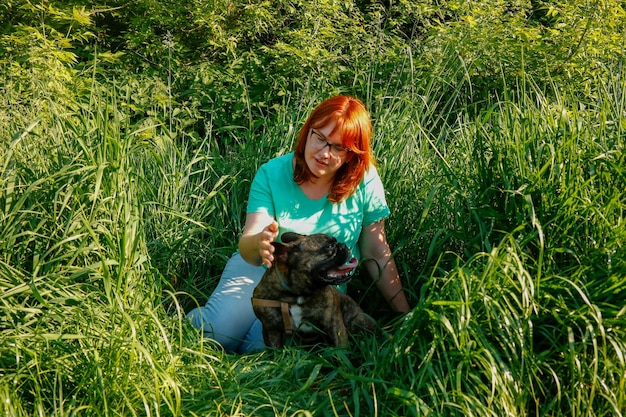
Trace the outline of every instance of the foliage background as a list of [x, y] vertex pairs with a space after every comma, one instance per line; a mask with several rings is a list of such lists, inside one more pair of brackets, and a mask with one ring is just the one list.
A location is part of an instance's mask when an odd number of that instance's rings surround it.
[[[8, 0], [0, 4], [0, 202], [0, 411], [7, 415], [623, 415], [626, 409], [625, 310], [626, 289], [624, 131], [626, 127], [623, 1], [364, 1], [110, 0]], [[386, 228], [414, 310], [401, 318], [392, 315], [364, 276], [352, 283], [352, 294], [391, 332], [389, 341], [359, 340], [348, 350], [294, 347], [244, 356], [228, 355], [185, 323], [184, 312], [205, 300], [235, 246], [242, 224], [248, 186], [259, 164], [290, 149], [296, 133], [309, 111], [323, 98], [339, 92], [364, 99], [375, 121], [375, 149], [392, 212]]]

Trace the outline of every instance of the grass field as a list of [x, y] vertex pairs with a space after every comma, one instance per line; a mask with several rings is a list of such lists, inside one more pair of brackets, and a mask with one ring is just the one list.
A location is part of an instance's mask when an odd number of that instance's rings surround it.
[[204, 301], [236, 243], [242, 224], [248, 187], [258, 165], [272, 157], [289, 151], [300, 124], [322, 96], [312, 91], [296, 91], [271, 113], [247, 127], [213, 129], [208, 120], [204, 137], [176, 131], [177, 116], [155, 106], [157, 116], [140, 119], [129, 116], [131, 87], [105, 84], [65, 107], [41, 89], [22, 101], [6, 90], [0, 111], [0, 414], [7, 416], [225, 416], [623, 416], [626, 412], [626, 193], [626, 100], [625, 69], [617, 64], [612, 79], [590, 80], [586, 94], [560, 87], [542, 92], [527, 76], [479, 109], [459, 106], [459, 98], [443, 94], [445, 81], [434, 78], [391, 88], [385, 97], [363, 95], [375, 121], [375, 149], [392, 214], [386, 225], [413, 311], [402, 317], [393, 316], [366, 279], [352, 283], [353, 295], [390, 331], [389, 340], [357, 339], [350, 349], [292, 347], [242, 356], [227, 354], [184, 321], [185, 311]]

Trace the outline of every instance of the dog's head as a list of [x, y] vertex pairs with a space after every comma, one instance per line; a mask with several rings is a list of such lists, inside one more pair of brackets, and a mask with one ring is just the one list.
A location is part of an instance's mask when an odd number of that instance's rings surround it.
[[289, 232], [281, 236], [282, 243], [278, 242], [273, 242], [275, 249], [274, 255], [276, 267], [285, 272], [284, 276], [289, 280], [288, 285], [296, 287], [318, 287], [329, 284], [336, 285], [342, 284], [350, 280], [352, 272], [358, 264], [357, 259], [352, 257], [349, 248], [343, 243], [339, 242], [333, 237], [323, 234], [316, 234], [307, 236]]

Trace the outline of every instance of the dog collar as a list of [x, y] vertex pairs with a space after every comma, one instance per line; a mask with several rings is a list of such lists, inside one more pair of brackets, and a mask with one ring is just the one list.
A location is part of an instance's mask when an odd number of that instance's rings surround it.
[[276, 271], [280, 282], [282, 287], [286, 290], [294, 294], [296, 294], [295, 293], [291, 287], [289, 286], [284, 278], [284, 277], [278, 268], [276, 268]]

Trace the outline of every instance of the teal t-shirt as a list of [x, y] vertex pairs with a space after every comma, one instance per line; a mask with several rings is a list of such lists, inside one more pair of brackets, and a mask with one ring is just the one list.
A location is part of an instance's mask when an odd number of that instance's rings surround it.
[[308, 198], [293, 179], [293, 152], [286, 155], [275, 158], [262, 165], [253, 180], [248, 201], [247, 213], [263, 212], [275, 218], [279, 226], [279, 237], [286, 232], [295, 232], [306, 235], [320, 233], [331, 235], [348, 246], [356, 258], [360, 260], [360, 252], [358, 242], [362, 228], [385, 218], [391, 214], [386, 202], [382, 182], [375, 167], [371, 166], [354, 193], [339, 203], [330, 202], [326, 196], [318, 200]]

